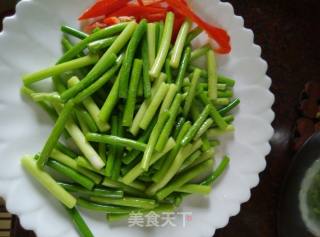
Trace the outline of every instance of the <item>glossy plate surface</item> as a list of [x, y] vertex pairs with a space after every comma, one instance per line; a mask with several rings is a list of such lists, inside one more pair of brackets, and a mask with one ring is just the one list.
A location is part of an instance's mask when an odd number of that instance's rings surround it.
[[[0, 104], [0, 193], [6, 200], [8, 210], [18, 215], [24, 228], [34, 230], [39, 237], [56, 237], [63, 236], [72, 237], [77, 235], [64, 211], [55, 200], [23, 171], [19, 161], [23, 154], [33, 154], [41, 149], [52, 127], [49, 117], [31, 103], [20, 96], [19, 89], [21, 85], [21, 75], [54, 64], [61, 53], [60, 46], [60, 24], [66, 24], [77, 27], [77, 17], [92, 1], [78, 0], [58, 1], [46, 0], [23, 0], [17, 6], [16, 15], [5, 19], [3, 31], [0, 35], [0, 77], [1, 83]], [[224, 227], [228, 222], [230, 217], [240, 212], [240, 204], [250, 199], [250, 190], [258, 184], [259, 180], [258, 174], [266, 167], [265, 157], [270, 151], [269, 140], [273, 134], [271, 123], [275, 116], [271, 108], [275, 98], [269, 90], [271, 79], [266, 75], [267, 65], [265, 61], [261, 59], [261, 48], [254, 44], [252, 31], [244, 28], [243, 18], [235, 15], [231, 5], [217, 0], [206, 0], [198, 1], [194, 0], [189, 2], [194, 10], [206, 20], [221, 26], [227, 30], [231, 36], [233, 52], [229, 55], [218, 57], [220, 72], [237, 80], [235, 88], [235, 96], [241, 98], [241, 104], [235, 112], [236, 118], [234, 122], [236, 129], [235, 134], [222, 137], [223, 144], [220, 150], [220, 154], [226, 153], [232, 157], [230, 166], [223, 178], [215, 187], [213, 192], [207, 197], [194, 196], [186, 199], [179, 211], [192, 212], [192, 218], [183, 229], [181, 215], [176, 216], [176, 227], [142, 228], [137, 227], [129, 228], [126, 222], [109, 225], [103, 216], [82, 211], [95, 236], [139, 237], [150, 236], [158, 237], [167, 236], [204, 237], [212, 236], [216, 229]], [[204, 36], [195, 43], [199, 44], [205, 40]]]

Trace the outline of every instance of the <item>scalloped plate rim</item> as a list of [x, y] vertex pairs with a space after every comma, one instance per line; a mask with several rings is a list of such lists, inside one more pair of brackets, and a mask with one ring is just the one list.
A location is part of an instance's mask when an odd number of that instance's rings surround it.
[[[238, 214], [240, 210], [242, 204], [248, 200], [251, 195], [251, 190], [259, 183], [249, 184], [249, 195], [241, 199], [243, 200], [238, 200], [239, 206], [240, 207], [235, 209], [232, 214], [227, 214], [228, 216], [227, 220], [219, 226], [215, 226], [213, 231], [214, 233], [215, 229], [224, 227], [227, 224], [230, 217]], [[12, 20], [12, 21], [17, 19], [15, 15], [7, 17], [3, 20], [3, 30], [0, 34], [0, 40], [5, 36], [7, 32], [6, 32], [8, 21]], [[25, 227], [30, 229], [30, 222], [28, 225], [25, 219], [27, 215], [38, 210], [34, 210], [29, 213], [16, 212], [9, 207], [9, 211], [13, 211], [14, 215], [15, 214], [21, 215], [22, 219], [24, 219], [21, 224]], [[259, 57], [257, 58], [263, 63], [265, 63], [267, 68], [268, 68], [266, 61], [261, 58], [261, 47], [253, 43], [252, 46], [258, 50]], [[248, 29], [243, 26], [243, 19], [241, 16], [237, 16], [233, 13], [233, 17], [240, 19], [241, 30], [245, 30], [253, 34], [252, 30]], [[17, 4], [16, 8], [18, 8], [25, 3], [30, 2], [30, 3], [35, 2], [32, 0], [23, 0]], [[0, 178], [0, 182], [12, 181], [13, 182], [18, 180], [19, 178], [8, 179]], [[220, 2], [222, 6], [226, 8], [226, 6], [231, 7], [233, 11], [233, 7], [230, 3]], [[274, 102], [274, 96], [270, 90], [265, 87], [261, 87], [271, 93], [272, 99], [271, 104], [275, 103]], [[260, 167], [260, 171], [257, 171], [256, 176], [265, 169], [267, 163], [264, 163], [263, 167]], [[271, 85], [271, 79], [266, 74], [264, 80], [268, 80], [267, 84]], [[271, 136], [265, 141], [268, 146], [269, 144], [268, 150], [268, 154], [270, 151], [270, 146], [269, 141]], [[9, 193], [2, 193], [6, 200]], [[274, 117], [274, 113], [270, 106], [269, 111], [273, 112], [273, 119]], [[250, 86], [261, 86], [256, 84]], [[239, 57], [239, 59], [245, 58], [247, 57]], [[273, 129], [270, 124], [270, 126], [273, 132]], [[0, 187], [0, 193], [2, 190]], [[35, 231], [37, 232], [37, 228]], [[259, 182], [259, 176], [258, 179]], [[235, 29], [238, 30], [240, 29]], [[1, 100], [1, 95], [0, 98]]]

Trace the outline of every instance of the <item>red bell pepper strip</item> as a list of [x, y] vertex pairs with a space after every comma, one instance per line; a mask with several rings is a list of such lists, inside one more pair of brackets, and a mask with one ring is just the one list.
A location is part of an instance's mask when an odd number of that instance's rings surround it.
[[164, 1], [165, 3], [165, 0], [141, 0], [143, 1], [143, 5], [148, 6], [154, 6], [161, 7], [161, 5]]
[[218, 48], [214, 50], [218, 53], [225, 54], [231, 52], [230, 38], [226, 31], [211, 25], [207, 23], [193, 12], [188, 5], [186, 0], [138, 0], [134, 1], [126, 0], [97, 0], [95, 4], [84, 12], [80, 17], [79, 20], [103, 16], [107, 16], [102, 22], [96, 22], [86, 27], [89, 31], [97, 27], [106, 27], [104, 26], [115, 24], [119, 22], [119, 17], [133, 17], [138, 21], [145, 19], [151, 22], [164, 20], [167, 12], [170, 11], [174, 12], [176, 16], [174, 27], [174, 38], [178, 33], [181, 25], [186, 17], [195, 22], [198, 26], [206, 31], [210, 38], [214, 39], [218, 45]]
[[154, 22], [163, 21], [165, 19], [166, 15], [166, 13], [159, 13], [157, 14], [151, 14], [144, 17], [148, 22]]
[[130, 16], [131, 17], [127, 16], [123, 16], [119, 17], [107, 17], [102, 21], [109, 26], [115, 24], [117, 24], [121, 22], [128, 22], [134, 20], [134, 18]]
[[117, 17], [108, 17], [104, 19], [103, 22], [108, 26], [109, 26], [120, 23], [120, 19]]
[[98, 1], [92, 6], [83, 13], [79, 18], [79, 20], [82, 20], [96, 17], [105, 15], [109, 15], [111, 13], [120, 9], [125, 6], [130, 1], [128, 0], [101, 0], [99, 1]]
[[99, 28], [104, 28], [108, 26], [108, 25], [102, 22], [94, 22], [94, 23], [84, 26], [83, 30], [85, 30], [83, 31], [90, 34], [94, 29]]
[[140, 6], [144, 6], [144, 4], [143, 0], [137, 0], [137, 1], [139, 5]]
[[[107, 17], [102, 21], [105, 23], [109, 26], [121, 22], [134, 20], [134, 19], [138, 21], [135, 17], [120, 16], [118, 17]], [[142, 17], [138, 20], [146, 19], [149, 22], [157, 22], [163, 20], [165, 18], [166, 14], [153, 14], [149, 15]], [[120, 20], [118, 21], [112, 20], [114, 19]]]
[[139, 21], [144, 18], [148, 20], [148, 16], [158, 14], [165, 16], [166, 12], [166, 10], [162, 8], [153, 7], [145, 6], [140, 6], [131, 4], [127, 4], [126, 6], [108, 15], [108, 17], [114, 17], [127, 16], [131, 16], [135, 17], [136, 20]]
[[165, 13], [166, 11], [165, 9], [156, 7], [144, 6], [140, 6], [131, 4], [127, 4], [126, 6], [108, 15], [109, 16], [130, 16], [145, 15], [152, 14]]
[[187, 17], [197, 24], [199, 27], [203, 29], [208, 33], [209, 37], [213, 39], [218, 43], [219, 47], [215, 50], [217, 53], [226, 54], [230, 52], [231, 50], [230, 42], [230, 38], [226, 31], [222, 29], [213, 26], [209, 24], [204, 21], [199, 17], [190, 9], [185, 0], [165, 0], [168, 4], [171, 7], [177, 12], [186, 17]]

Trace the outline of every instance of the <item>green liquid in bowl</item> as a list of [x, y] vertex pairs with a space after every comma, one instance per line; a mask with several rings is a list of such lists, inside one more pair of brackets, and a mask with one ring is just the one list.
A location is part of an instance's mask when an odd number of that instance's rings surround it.
[[318, 158], [313, 164], [307, 171], [305, 176], [302, 182], [300, 191], [299, 196], [300, 207], [300, 211], [302, 215], [302, 218], [309, 231], [316, 236], [320, 237], [320, 161]]
[[312, 182], [307, 192], [307, 205], [309, 210], [309, 214], [310, 218], [319, 223], [320, 226], [320, 170], [318, 170], [316, 174], [313, 178]]

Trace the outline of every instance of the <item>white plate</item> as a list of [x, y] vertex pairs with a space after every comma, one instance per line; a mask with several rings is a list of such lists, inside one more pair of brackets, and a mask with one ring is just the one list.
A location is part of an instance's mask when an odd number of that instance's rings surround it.
[[[65, 213], [56, 201], [26, 174], [22, 169], [19, 162], [21, 156], [27, 153], [32, 154], [40, 150], [53, 125], [47, 115], [20, 96], [19, 91], [21, 84], [21, 75], [54, 64], [60, 53], [60, 35], [59, 28], [61, 24], [77, 26], [77, 16], [93, 1], [75, 0], [64, 1], [60, 0], [24, 0], [17, 5], [17, 12], [15, 16], [9, 17], [4, 20], [4, 29], [0, 36], [0, 77], [1, 83], [0, 108], [0, 195], [4, 197], [9, 211], [19, 216], [23, 227], [27, 229], [34, 230], [39, 237], [56, 237], [61, 236], [72, 237], [77, 235]], [[270, 77], [266, 76], [267, 66], [266, 62], [260, 58], [261, 48], [253, 43], [253, 32], [243, 27], [243, 17], [235, 16], [232, 6], [228, 3], [223, 3], [218, 0], [206, 0], [198, 1], [194, 0], [190, 2], [196, 12], [208, 21], [220, 25], [229, 32], [232, 40], [232, 54], [219, 57], [220, 71], [226, 75], [236, 79], [235, 95], [241, 99], [241, 104], [236, 113], [235, 125], [236, 129], [235, 135], [225, 137], [222, 150], [232, 157], [229, 168], [221, 181], [215, 185], [213, 192], [207, 198], [195, 196], [185, 200], [180, 211], [192, 212], [192, 221], [187, 222], [185, 228], [181, 226], [180, 220], [176, 220], [177, 227], [141, 228], [129, 228], [125, 222], [111, 225], [106, 223], [104, 215], [99, 215], [82, 212], [96, 237], [110, 236], [125, 237], [161, 236], [210, 237], [217, 228], [222, 228], [227, 224], [230, 217], [239, 213], [241, 203], [248, 201], [250, 197], [250, 189], [256, 186], [260, 180], [258, 174], [266, 167], [265, 157], [270, 151], [269, 140], [273, 134], [273, 130], [270, 124], [274, 118], [274, 114], [271, 108], [275, 98], [269, 90], [271, 82]]]

